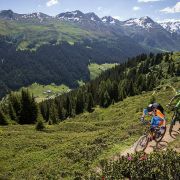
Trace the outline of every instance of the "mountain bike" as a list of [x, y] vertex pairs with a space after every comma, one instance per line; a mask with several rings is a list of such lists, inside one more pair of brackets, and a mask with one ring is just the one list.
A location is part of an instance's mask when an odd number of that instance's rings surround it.
[[174, 107], [174, 106], [170, 104], [166, 105], [173, 108], [171, 109], [173, 112], [173, 116], [172, 116], [170, 125], [169, 129], [169, 133], [172, 137], [172, 133], [174, 130], [175, 125], [180, 124], [180, 111], [179, 113], [180, 110], [176, 107]]
[[157, 143], [161, 141], [164, 136], [166, 132], [166, 125], [164, 128], [162, 132], [161, 133], [161, 128], [160, 126], [153, 128], [153, 131], [150, 127], [150, 122], [146, 121], [145, 121], [142, 123], [146, 125], [146, 127], [145, 131], [143, 135], [144, 136], [141, 136], [136, 145], [135, 150], [136, 152], [145, 151], [145, 150], [147, 147], [149, 142], [153, 140], [155, 140], [156, 143], [157, 141]]

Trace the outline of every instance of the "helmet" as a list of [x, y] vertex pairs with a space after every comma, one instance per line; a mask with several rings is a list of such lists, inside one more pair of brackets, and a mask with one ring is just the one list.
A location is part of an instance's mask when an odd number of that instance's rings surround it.
[[149, 104], [147, 108], [147, 111], [150, 112], [153, 110], [153, 104]]

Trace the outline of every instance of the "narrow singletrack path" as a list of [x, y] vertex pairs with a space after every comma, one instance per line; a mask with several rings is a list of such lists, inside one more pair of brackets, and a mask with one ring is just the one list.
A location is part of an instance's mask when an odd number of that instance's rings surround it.
[[[153, 140], [154, 141], [149, 142], [147, 148], [145, 149], [145, 153], [149, 154], [150, 153], [156, 150], [166, 150], [168, 146], [168, 143], [173, 141], [177, 138], [175, 137], [180, 134], [179, 128], [180, 128], [178, 122], [174, 127], [174, 129], [172, 133], [172, 137], [169, 133], [169, 126], [171, 125], [167, 125], [167, 128], [166, 133], [161, 141], [158, 143]], [[133, 146], [121, 153], [121, 155], [127, 155], [128, 153], [130, 154], [135, 153], [135, 149], [138, 142], [138, 141], [134, 143]]]

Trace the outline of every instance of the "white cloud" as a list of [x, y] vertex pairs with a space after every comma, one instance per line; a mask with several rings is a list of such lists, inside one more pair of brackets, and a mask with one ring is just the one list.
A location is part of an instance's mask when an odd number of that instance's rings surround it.
[[121, 17], [119, 16], [113, 16], [114, 19], [121, 20]]
[[111, 9], [106, 8], [99, 6], [101, 7], [99, 7], [96, 9], [100, 12], [98, 13], [102, 13], [100, 14], [104, 16], [105, 15], [109, 15], [111, 13]]
[[165, 19], [163, 20], [157, 20], [158, 23], [162, 23], [171, 22], [180, 22], [180, 19]]
[[138, 0], [139, 3], [146, 3], [153, 2], [164, 1], [162, 0]]
[[103, 7], [98, 7], [98, 9], [97, 7], [98, 11], [102, 11], [103, 9]]
[[50, 7], [59, 3], [59, 0], [49, 0], [46, 4], [47, 7]]
[[159, 11], [166, 13], [179, 13], [180, 11], [180, 2], [177, 2], [175, 6], [171, 7], [167, 7]]
[[133, 11], [139, 11], [141, 8], [137, 6], [135, 6], [131, 9], [133, 9]]

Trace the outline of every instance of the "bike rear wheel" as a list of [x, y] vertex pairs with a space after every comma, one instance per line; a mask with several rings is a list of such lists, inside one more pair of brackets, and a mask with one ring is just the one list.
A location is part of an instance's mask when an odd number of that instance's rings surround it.
[[[175, 131], [180, 131], [178, 130], [180, 129], [174, 127], [178, 124], [179, 124], [179, 128], [180, 128], [180, 120], [178, 120], [177, 116], [174, 115], [170, 124], [169, 131], [169, 133], [172, 137], [172, 132]], [[177, 130], [175, 130], [175, 129], [176, 129]]]
[[170, 124], [169, 130], [169, 134], [172, 135], [173, 128], [176, 122], [174, 116]]
[[144, 151], [147, 147], [149, 140], [148, 135], [145, 135], [143, 136], [139, 139], [135, 148], [135, 151], [138, 152]]
[[160, 132], [156, 131], [155, 136], [155, 140], [156, 142], [160, 142], [164, 136], [166, 132], [166, 126], [163, 128], [165, 128], [163, 133], [159, 135], [158, 133]]

